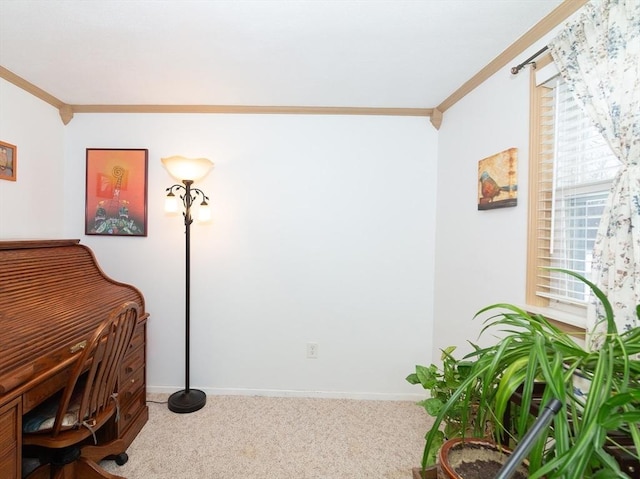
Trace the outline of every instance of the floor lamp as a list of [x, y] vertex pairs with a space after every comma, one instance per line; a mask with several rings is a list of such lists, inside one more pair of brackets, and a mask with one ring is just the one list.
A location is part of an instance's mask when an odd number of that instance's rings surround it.
[[189, 374], [190, 370], [190, 227], [193, 220], [191, 208], [198, 197], [202, 198], [198, 211], [198, 221], [208, 221], [212, 216], [207, 202], [208, 198], [202, 190], [192, 187], [193, 183], [205, 177], [213, 167], [213, 163], [209, 160], [204, 158], [190, 159], [179, 156], [174, 156], [160, 159], [168, 172], [176, 179], [182, 182], [182, 184], [175, 184], [166, 189], [165, 211], [175, 214], [178, 210], [178, 203], [175, 192], [179, 194], [184, 207], [183, 213], [185, 229], [185, 389], [173, 393], [168, 399], [168, 408], [172, 411], [178, 413], [190, 413], [200, 409], [206, 404], [206, 394], [202, 391], [190, 388]]

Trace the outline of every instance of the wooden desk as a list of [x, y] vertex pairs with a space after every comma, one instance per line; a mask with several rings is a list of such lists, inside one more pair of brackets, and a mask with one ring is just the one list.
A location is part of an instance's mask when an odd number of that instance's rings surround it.
[[114, 281], [103, 273], [90, 249], [79, 244], [79, 240], [0, 241], [0, 478], [17, 479], [21, 477], [21, 440], [22, 416], [64, 386], [70, 366], [76, 359], [79, 344], [89, 336], [113, 308], [128, 300], [136, 301], [140, 307], [138, 325], [128, 352], [121, 367], [118, 388], [120, 404], [120, 420], [107, 425], [99, 436], [109, 445], [88, 448], [85, 453], [95, 460], [125, 451], [148, 420], [148, 409], [146, 405], [146, 328], [148, 316], [142, 294], [135, 287]]

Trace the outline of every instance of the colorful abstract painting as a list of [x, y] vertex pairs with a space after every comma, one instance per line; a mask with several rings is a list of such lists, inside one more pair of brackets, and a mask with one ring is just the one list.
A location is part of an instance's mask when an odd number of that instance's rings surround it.
[[87, 149], [86, 168], [85, 234], [92, 235], [142, 236], [147, 236], [147, 171], [148, 149]]

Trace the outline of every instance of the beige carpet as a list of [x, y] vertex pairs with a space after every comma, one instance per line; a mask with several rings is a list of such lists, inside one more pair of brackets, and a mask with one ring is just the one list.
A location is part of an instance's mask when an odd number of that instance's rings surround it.
[[411, 479], [411, 468], [419, 465], [424, 444], [424, 435], [430, 421], [424, 410], [412, 402], [394, 401], [367, 401], [303, 398], [280, 398], [237, 396], [209, 396], [205, 407], [200, 411], [183, 415], [170, 412], [165, 404], [149, 403], [150, 419], [128, 450], [129, 460], [123, 467], [104, 460], [101, 465], [110, 472], [131, 479], [227, 479], [244, 478], [277, 479]]

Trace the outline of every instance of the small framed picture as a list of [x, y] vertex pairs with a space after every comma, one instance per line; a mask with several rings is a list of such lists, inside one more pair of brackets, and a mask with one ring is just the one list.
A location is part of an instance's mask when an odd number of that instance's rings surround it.
[[17, 147], [6, 142], [0, 141], [0, 179], [11, 181], [16, 181], [17, 165]]
[[477, 206], [478, 210], [488, 210], [492, 209], [517, 206], [518, 187], [517, 174], [517, 148], [510, 148], [501, 152], [486, 158], [478, 162], [478, 201]]
[[147, 171], [148, 149], [106, 149], [86, 148], [86, 190], [85, 213], [85, 235], [132, 236], [147, 236]]

